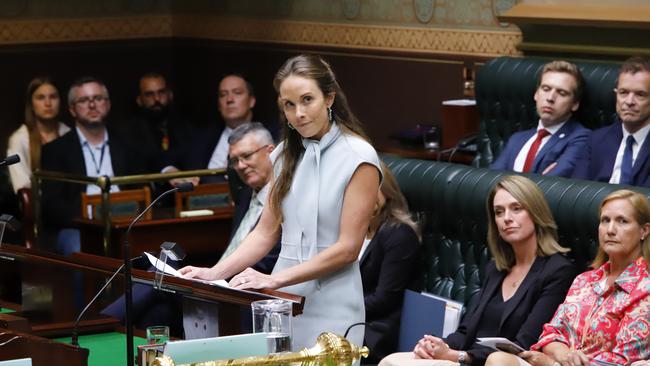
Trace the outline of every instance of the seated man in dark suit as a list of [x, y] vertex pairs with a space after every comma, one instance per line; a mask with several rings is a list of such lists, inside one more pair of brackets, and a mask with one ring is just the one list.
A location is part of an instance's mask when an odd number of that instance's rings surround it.
[[583, 90], [583, 78], [577, 66], [565, 61], [554, 61], [545, 65], [540, 76], [537, 89], [534, 95], [536, 103], [536, 108], [540, 118], [537, 128], [515, 133], [509, 139], [504, 149], [497, 159], [491, 164], [491, 169], [507, 170], [519, 172], [528, 172], [556, 176], [570, 177], [576, 167], [576, 161], [580, 152], [584, 147], [589, 136], [590, 131], [571, 118], [573, 113], [578, 109]]
[[[108, 91], [104, 83], [95, 78], [85, 77], [73, 82], [68, 95], [69, 112], [75, 120], [75, 130], [43, 146], [42, 151], [42, 166], [43, 170], [75, 174], [89, 177], [126, 175], [130, 173], [129, 156], [122, 142], [106, 129], [106, 119], [111, 107]], [[80, 216], [81, 192], [89, 194], [100, 194], [99, 186], [44, 181], [42, 191], [43, 222], [46, 230], [56, 236], [56, 251], [66, 255], [80, 250], [80, 235], [78, 229], [73, 229], [72, 219]], [[111, 186], [111, 193], [119, 190], [118, 186]]]
[[[229, 138], [230, 165], [247, 186], [240, 194], [233, 219], [233, 229], [230, 242], [222, 258], [231, 253], [254, 227], [259, 218], [269, 190], [273, 172], [273, 168], [269, 156], [274, 147], [270, 133], [259, 123], [247, 123], [235, 129]], [[180, 298], [156, 291], [150, 285], [134, 284], [133, 290], [135, 326], [142, 329], [148, 326], [166, 324], [170, 325], [173, 334], [180, 336], [182, 310]], [[218, 309], [213, 309], [213, 304], [206, 304], [197, 300], [186, 300], [183, 306], [185, 312], [192, 315], [185, 315], [185, 339], [217, 335], [218, 326], [216, 316]], [[279, 254], [280, 247], [279, 243], [272, 251], [253, 267], [257, 270], [267, 274], [271, 272]], [[124, 321], [124, 301], [120, 299], [102, 311], [103, 314], [109, 315]]]
[[[225, 126], [220, 126], [216, 123], [208, 128], [195, 131], [190, 144], [184, 146], [183, 153], [169, 166], [164, 168], [162, 172], [176, 172], [180, 170], [211, 169], [226, 169], [228, 160], [228, 138], [236, 128], [245, 123], [251, 122], [253, 117], [253, 111], [256, 101], [252, 84], [239, 74], [230, 74], [222, 78], [219, 84], [218, 108]], [[199, 178], [189, 178], [175, 179], [169, 182], [173, 185], [187, 181], [198, 184]], [[215, 177], [205, 177], [200, 180], [204, 183], [212, 181]]]
[[650, 143], [647, 138], [650, 127], [650, 62], [647, 58], [633, 57], [624, 62], [620, 70], [616, 90], [616, 110], [620, 122], [595, 130], [591, 136], [579, 163], [579, 169], [574, 173], [574, 177], [605, 182], [650, 187]]
[[[230, 242], [221, 259], [222, 260], [234, 251], [255, 226], [260, 217], [270, 189], [270, 185], [273, 175], [273, 167], [269, 156], [274, 147], [272, 136], [262, 124], [257, 122], [243, 124], [233, 130], [228, 140], [229, 146], [229, 164], [243, 181], [251, 189], [247, 192], [243, 192], [245, 198], [240, 199], [233, 221], [239, 221], [239, 225], [233, 234]], [[186, 299], [184, 306], [184, 326], [186, 338], [198, 338], [214, 336], [218, 336], [217, 310], [215, 305], [192, 300], [190, 305]], [[253, 267], [258, 271], [269, 274], [272, 270], [278, 257], [281, 243], [277, 243], [273, 250]], [[202, 271], [207, 268], [188, 266], [181, 269], [181, 273], [191, 278], [198, 271]], [[243, 327], [248, 327], [251, 316], [249, 311], [243, 311]]]
[[154, 72], [150, 72], [143, 75], [139, 80], [139, 92], [135, 99], [137, 109], [132, 117], [116, 126], [116, 130], [129, 145], [130, 150], [142, 157], [137, 171], [144, 173], [157, 173], [174, 161], [176, 153], [180, 154], [181, 147], [191, 142], [190, 127], [186, 119], [179, 114], [175, 107], [173, 90], [163, 75]]

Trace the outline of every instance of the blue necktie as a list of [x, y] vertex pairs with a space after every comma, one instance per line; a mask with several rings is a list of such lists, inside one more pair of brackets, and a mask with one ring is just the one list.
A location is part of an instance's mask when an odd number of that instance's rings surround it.
[[621, 173], [619, 183], [622, 184], [632, 184], [633, 157], [633, 145], [635, 142], [634, 136], [630, 135], [626, 138], [626, 143], [621, 166]]

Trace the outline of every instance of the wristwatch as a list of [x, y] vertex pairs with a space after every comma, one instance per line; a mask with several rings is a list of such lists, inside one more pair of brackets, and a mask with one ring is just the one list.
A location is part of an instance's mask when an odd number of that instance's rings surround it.
[[464, 351], [459, 351], [458, 354], [458, 363], [462, 364], [466, 361], [467, 355], [468, 354]]

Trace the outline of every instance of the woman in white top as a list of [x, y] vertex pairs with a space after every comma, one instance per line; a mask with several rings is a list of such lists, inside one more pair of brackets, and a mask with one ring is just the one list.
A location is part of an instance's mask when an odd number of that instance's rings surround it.
[[[231, 286], [241, 289], [272, 288], [305, 296], [304, 312], [292, 320], [294, 350], [313, 345], [320, 332], [329, 331], [342, 335], [351, 324], [364, 321], [365, 314], [363, 290], [357, 258], [365, 236], [376, 201], [381, 175], [378, 157], [365, 135], [358, 120], [354, 117], [329, 65], [318, 56], [300, 55], [286, 61], [276, 75], [274, 82], [282, 119], [286, 120], [285, 139], [274, 151], [271, 157], [274, 161], [275, 181], [259, 223], [235, 252], [212, 268], [186, 267], [180, 270], [185, 276], [207, 279], [222, 279], [234, 276], [230, 282]], [[275, 244], [280, 234], [282, 246], [279, 257], [272, 274], [266, 275], [249, 268], [265, 255]], [[357, 345], [363, 342], [363, 327], [354, 327], [347, 338]]]
[[70, 130], [67, 126], [57, 120], [60, 108], [60, 97], [57, 89], [48, 77], [36, 77], [28, 84], [25, 105], [25, 122], [10, 137], [8, 143], [7, 156], [18, 154], [20, 158], [20, 163], [9, 166], [9, 171], [14, 191], [31, 186], [31, 172], [40, 167], [41, 155], [41, 146], [61, 136]]

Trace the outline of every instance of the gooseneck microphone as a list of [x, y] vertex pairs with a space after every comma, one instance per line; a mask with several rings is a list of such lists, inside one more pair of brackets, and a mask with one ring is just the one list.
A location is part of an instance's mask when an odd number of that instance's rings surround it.
[[0, 167], [12, 165], [17, 163], [20, 162], [20, 158], [19, 155], [15, 154], [5, 158], [5, 159], [0, 161]]
[[[78, 339], [78, 326], [81, 319], [86, 312], [90, 307], [104, 291], [116, 276], [126, 265], [122, 264], [111, 276], [99, 290], [94, 297], [93, 297], [79, 314], [75, 321], [73, 328], [71, 340], [71, 344], [75, 346], [79, 346]], [[138, 256], [131, 259], [131, 262], [142, 258], [142, 256]]]
[[127, 351], [127, 366], [133, 366], [134, 359], [132, 306], [132, 283], [131, 274], [132, 272], [130, 246], [128, 240], [129, 234], [132, 228], [159, 200], [168, 195], [175, 192], [186, 192], [191, 191], [195, 188], [192, 183], [186, 182], [180, 184], [174, 188], [164, 192], [151, 202], [130, 224], [127, 229], [125, 236], [125, 240], [123, 249], [124, 263], [125, 288], [124, 292], [125, 300], [125, 319]]

